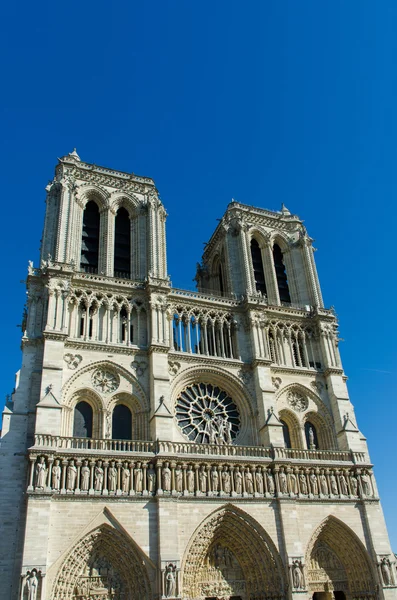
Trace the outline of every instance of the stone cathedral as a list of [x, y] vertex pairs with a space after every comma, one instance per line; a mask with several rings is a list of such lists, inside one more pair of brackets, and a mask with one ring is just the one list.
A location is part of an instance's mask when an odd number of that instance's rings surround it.
[[75, 151], [59, 159], [53, 180], [48, 184], [40, 266], [29, 262], [22, 342], [23, 360], [13, 395], [4, 409], [1, 445], [1, 477], [0, 600], [389, 600], [397, 598], [397, 574], [366, 442], [357, 424], [339, 354], [335, 311], [324, 307], [313, 254], [312, 242], [301, 220], [284, 206], [278, 213], [231, 201], [207, 245], [196, 273], [197, 292], [172, 287], [166, 260], [166, 212], [152, 179], [84, 163]]

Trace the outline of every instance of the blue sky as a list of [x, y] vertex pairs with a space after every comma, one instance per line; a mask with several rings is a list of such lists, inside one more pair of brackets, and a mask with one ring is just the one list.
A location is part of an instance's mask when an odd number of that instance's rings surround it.
[[53, 174], [56, 158], [77, 147], [81, 160], [153, 177], [169, 214], [167, 225], [169, 270], [174, 286], [192, 288], [196, 261], [231, 198], [264, 208], [279, 209], [282, 202], [303, 219], [318, 248], [316, 258], [326, 306], [335, 305], [340, 321], [342, 357], [360, 429], [367, 436], [394, 550], [397, 551], [397, 520], [393, 502], [397, 487], [394, 471], [396, 406], [396, 319], [393, 307], [396, 293], [394, 228], [397, 146], [397, 3], [390, 1], [284, 1], [184, 0], [109, 2], [100, 1], [76, 3], [7, 3], [3, 8], [0, 42], [2, 61], [2, 112], [1, 165], [3, 266], [1, 397], [12, 391], [14, 374], [20, 366], [19, 329], [25, 293], [21, 280], [25, 278], [28, 258], [37, 262], [44, 212], [44, 187]]

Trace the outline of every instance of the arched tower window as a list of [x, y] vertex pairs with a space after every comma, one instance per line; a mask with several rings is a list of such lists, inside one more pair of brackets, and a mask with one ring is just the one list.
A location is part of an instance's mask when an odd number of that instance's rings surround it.
[[93, 411], [91, 405], [84, 401], [79, 401], [74, 410], [73, 437], [88, 438], [92, 438], [93, 420]]
[[130, 220], [128, 212], [125, 208], [121, 207], [117, 212], [115, 220], [115, 234], [114, 257], [114, 275], [118, 277], [129, 278], [130, 274], [131, 249], [130, 228]]
[[221, 263], [219, 263], [218, 268], [219, 290], [222, 296], [223, 294], [224, 296], [224, 285], [223, 276], [222, 267]]
[[100, 217], [98, 205], [94, 201], [90, 201], [86, 204], [83, 216], [82, 240], [81, 253], [81, 261], [80, 266], [81, 270], [90, 273], [98, 273], [99, 255], [99, 243]]
[[291, 448], [291, 440], [290, 435], [289, 428], [287, 424], [284, 420], [280, 420], [283, 427], [283, 436], [286, 449], [287, 448]]
[[317, 433], [315, 426], [309, 421], [306, 421], [304, 428], [307, 447], [309, 449], [319, 449], [319, 447]]
[[276, 274], [278, 289], [279, 291], [280, 301], [290, 303], [291, 301], [289, 289], [285, 267], [283, 261], [283, 254], [278, 244], [274, 244], [273, 249], [273, 257]]
[[266, 288], [261, 249], [256, 239], [251, 239], [251, 254], [254, 274], [255, 284], [256, 290], [261, 292], [264, 296], [267, 293]]
[[114, 409], [112, 416], [112, 439], [127, 440], [132, 440], [132, 417], [130, 409], [126, 405], [122, 404], [117, 404]]

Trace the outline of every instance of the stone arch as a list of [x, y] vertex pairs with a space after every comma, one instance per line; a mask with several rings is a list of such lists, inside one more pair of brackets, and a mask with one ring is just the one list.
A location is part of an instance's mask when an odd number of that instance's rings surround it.
[[[183, 598], [193, 599], [215, 596], [219, 598], [229, 598], [231, 594], [240, 596], [245, 599], [256, 597], [283, 598], [286, 588], [285, 571], [279, 554], [271, 538], [255, 520], [242, 510], [230, 505], [217, 510], [206, 518], [194, 532], [186, 549], [181, 571], [182, 589]], [[219, 548], [221, 556], [223, 548], [226, 570], [217, 571], [216, 558]], [[231, 570], [227, 570], [227, 563], [230, 558]], [[212, 560], [215, 554], [215, 568]]]
[[97, 203], [100, 211], [108, 209], [109, 205], [109, 198], [110, 194], [104, 189], [97, 185], [90, 183], [83, 184], [77, 189], [75, 197], [82, 210], [89, 201], [93, 201]]
[[307, 547], [305, 561], [305, 573], [308, 590], [312, 593], [321, 592], [343, 591], [348, 600], [360, 600], [364, 598], [371, 600], [376, 598], [376, 572], [366, 548], [354, 532], [343, 522], [331, 515], [326, 518], [315, 530]]
[[62, 408], [62, 433], [66, 436], [73, 436], [74, 410], [77, 404], [82, 401], [86, 402], [91, 406], [93, 413], [93, 419], [92, 432], [93, 438], [99, 438], [103, 437], [102, 424], [102, 415], [105, 407], [101, 396], [93, 390], [88, 388], [81, 388], [72, 394], [69, 400], [68, 404], [64, 404]]
[[87, 535], [75, 545], [67, 555], [60, 567], [53, 585], [51, 596], [52, 600], [72, 600], [76, 598], [89, 597], [90, 589], [101, 587], [105, 590], [117, 589], [121, 593], [115, 597], [131, 600], [150, 600], [152, 596], [148, 574], [143, 564], [141, 553], [133, 541], [120, 531], [106, 524], [102, 524]]
[[126, 209], [131, 220], [137, 216], [136, 212], [141, 204], [140, 200], [134, 195], [129, 193], [123, 192], [117, 192], [111, 195], [110, 204], [110, 210], [115, 214], [117, 213], [118, 209], [122, 207]]
[[303, 447], [302, 432], [302, 428], [300, 423], [295, 414], [291, 410], [285, 409], [281, 409], [278, 414], [280, 420], [284, 421], [288, 427], [291, 444], [291, 448], [302, 449]]
[[254, 400], [240, 380], [234, 375], [224, 369], [219, 367], [215, 368], [208, 366], [194, 366], [184, 370], [174, 379], [171, 389], [171, 398], [174, 415], [176, 403], [180, 393], [188, 386], [193, 384], [204, 383], [219, 387], [226, 392], [236, 404], [240, 414], [240, 432], [236, 439], [236, 444], [249, 445], [256, 445], [258, 442], [256, 435], [257, 428], [254, 414], [255, 406]]
[[332, 433], [332, 429], [326, 421], [324, 416], [314, 411], [309, 412], [305, 413], [303, 421], [303, 428], [307, 422], [310, 422], [315, 428], [318, 440], [319, 449], [330, 449], [335, 448], [334, 437]]
[[114, 395], [109, 402], [108, 407], [108, 413], [111, 419], [114, 410], [116, 406], [122, 404], [128, 407], [131, 412], [132, 420], [132, 439], [137, 440], [149, 440], [149, 411], [143, 404], [143, 406], [137, 397], [127, 393], [123, 392]]

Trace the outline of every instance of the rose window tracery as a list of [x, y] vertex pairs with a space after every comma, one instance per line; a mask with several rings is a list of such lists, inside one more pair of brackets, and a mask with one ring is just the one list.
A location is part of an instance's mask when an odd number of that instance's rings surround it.
[[119, 386], [119, 379], [117, 375], [110, 370], [102, 369], [97, 369], [92, 376], [92, 381], [94, 388], [103, 393], [110, 393], [115, 391]]
[[182, 432], [190, 441], [199, 443], [232, 444], [240, 429], [240, 416], [237, 406], [229, 395], [218, 387], [210, 384], [199, 383], [186, 387], [177, 399], [176, 406], [176, 415], [179, 426]]
[[288, 403], [294, 410], [298, 412], [302, 412], [306, 410], [308, 407], [308, 400], [303, 395], [296, 391], [293, 390], [289, 392], [287, 397]]

